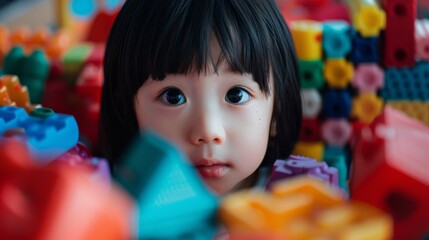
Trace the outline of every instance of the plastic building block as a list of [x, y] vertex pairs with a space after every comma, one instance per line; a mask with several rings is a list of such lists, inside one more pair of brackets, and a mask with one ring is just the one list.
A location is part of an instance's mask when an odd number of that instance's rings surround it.
[[421, 20], [416, 19], [415, 22], [415, 38], [416, 44], [415, 42], [416, 48], [416, 57], [421, 60], [429, 60], [429, 20], [427, 19], [419, 19]]
[[376, 117], [381, 113], [383, 106], [383, 102], [381, 98], [380, 98], [376, 95], [372, 93], [360, 93], [358, 96], [353, 99], [352, 110], [352, 115], [361, 121], [368, 123], [369, 123]]
[[300, 81], [302, 90], [303, 89], [307, 89], [311, 88], [320, 89], [324, 86], [323, 69], [323, 62], [320, 60], [316, 60], [312, 61], [299, 61]]
[[325, 61], [324, 70], [324, 74], [326, 81], [331, 88], [337, 88], [341, 89], [346, 88], [353, 77], [354, 68], [352, 64], [344, 59], [329, 59]]
[[326, 182], [319, 179], [306, 176], [302, 176], [289, 179], [284, 181], [280, 181], [273, 185], [272, 194], [260, 191], [248, 191], [244, 190], [227, 196], [222, 201], [219, 211], [220, 218], [232, 236], [249, 234], [252, 236], [258, 235], [273, 236], [275, 237], [267, 239], [300, 239], [301, 238], [293, 238], [294, 228], [288, 227], [299, 219], [302, 220], [307, 218], [318, 210], [322, 208], [339, 205], [344, 201], [342, 194], [335, 189], [328, 188]]
[[345, 21], [327, 21], [323, 23], [323, 38], [322, 45], [324, 52], [324, 57], [328, 59], [335, 58], [345, 58], [349, 54], [351, 50], [350, 25]]
[[48, 29], [44, 27], [42, 27], [32, 32], [32, 33], [29, 37], [26, 43], [29, 47], [31, 49], [39, 48], [43, 48], [47, 43], [49, 38], [50, 38], [50, 33]]
[[303, 117], [308, 118], [313, 118], [318, 116], [321, 111], [322, 105], [322, 98], [319, 92], [315, 89], [302, 89], [301, 92], [303, 113]]
[[419, 65], [413, 68], [403, 68], [399, 69], [393, 68], [388, 68], [385, 72], [385, 86], [382, 90], [382, 96], [387, 100], [424, 100], [429, 99], [429, 84], [425, 75], [427, 65], [423, 64], [424, 65]]
[[69, 10], [70, 6], [70, 0], [57, 0], [56, 3], [56, 19], [57, 27], [60, 29], [72, 30], [72, 18]]
[[347, 180], [349, 175], [349, 167], [347, 159], [347, 155], [344, 149], [344, 148], [337, 147], [331, 146], [325, 146], [325, 148], [323, 158], [324, 162], [326, 162], [330, 167], [334, 167], [337, 169], [338, 173], [338, 177], [339, 185], [347, 194], [348, 196], [349, 192], [349, 189]]
[[131, 199], [118, 189], [112, 186], [95, 181], [91, 181], [88, 172], [77, 168], [55, 167], [37, 166], [33, 164], [26, 148], [18, 142], [10, 140], [0, 143], [0, 154], [2, 158], [0, 169], [0, 190], [2, 198], [0, 200], [0, 216], [2, 216], [2, 224], [0, 224], [0, 236], [4, 239], [14, 239], [18, 240], [33, 239], [44, 239], [49, 240], [62, 239], [67, 240], [80, 239], [84, 240], [97, 239], [113, 240], [118, 239], [131, 239], [131, 219], [133, 207]]
[[348, 119], [326, 119], [323, 123], [321, 127], [321, 131], [323, 139], [330, 145], [333, 146], [341, 147], [347, 144], [349, 141], [352, 134], [352, 128], [347, 120]]
[[101, 43], [106, 42], [109, 33], [115, 19], [118, 13], [118, 11], [116, 11], [112, 13], [108, 12], [105, 10], [101, 9], [96, 15], [94, 19], [93, 19], [90, 28], [89, 26], [88, 34], [85, 39], [89, 42], [97, 43]]
[[415, 55], [416, 51], [415, 38], [415, 23], [417, 7], [416, 6], [416, 0], [385, 0], [383, 1], [387, 17], [387, 23], [384, 40], [384, 67], [411, 67], [415, 65]]
[[78, 127], [76, 121], [73, 116], [53, 113], [52, 110], [45, 108], [36, 108], [29, 116], [23, 108], [9, 106], [0, 107], [0, 132], [2, 135], [10, 129], [23, 129], [24, 140], [27, 144], [33, 158], [40, 163], [46, 163], [64, 153], [76, 144], [78, 139]]
[[92, 49], [93, 45], [86, 43], [80, 43], [82, 44], [75, 45], [68, 49], [64, 54], [62, 58], [63, 65], [64, 67], [64, 71], [63, 76], [70, 86], [74, 86], [75, 82], [83, 68], [84, 68], [84, 64]]
[[390, 101], [385, 103], [387, 104], [387, 105], [406, 114], [410, 117], [414, 119], [418, 120], [426, 124], [427, 125], [429, 125], [429, 102], [413, 101]]
[[14, 29], [11, 33], [10, 38], [11, 44], [12, 46], [17, 45], [24, 45], [29, 38], [31, 33], [30, 29], [27, 27], [23, 27], [25, 26]]
[[6, 106], [6, 105], [22, 107], [29, 113], [34, 110], [37, 106], [31, 104], [29, 95], [27, 87], [21, 85], [18, 77], [13, 75], [5, 75], [0, 77], [0, 82], [2, 98], [2, 102], [0, 106]]
[[21, 46], [16, 46], [11, 49], [10, 50], [4, 58], [3, 71], [6, 74], [13, 74], [17, 75], [19, 72], [20, 65], [20, 61], [24, 56], [24, 50]]
[[70, 46], [72, 41], [71, 37], [69, 32], [62, 30], [60, 30], [54, 34], [48, 41], [47, 45], [45, 47], [45, 51], [47, 56], [52, 60], [56, 60], [60, 59]]
[[208, 239], [215, 231], [214, 221], [219, 200], [207, 190], [196, 171], [186, 160], [183, 154], [170, 143], [153, 133], [146, 131], [138, 137], [127, 153], [121, 165], [117, 168], [116, 181], [134, 197], [138, 205], [135, 215], [135, 227], [137, 231], [137, 238], [142, 239], [152, 238], [163, 239], [178, 239], [185, 236], [190, 238], [199, 232], [204, 232]]
[[353, 46], [350, 58], [352, 62], [356, 64], [365, 63], [379, 63], [380, 61], [379, 44], [379, 38], [377, 37], [365, 38], [361, 37], [358, 33], [352, 31], [352, 44]]
[[92, 49], [85, 62], [85, 65], [89, 65], [90, 64], [100, 67], [102, 67], [104, 57], [105, 49], [105, 44], [103, 43], [94, 44], [94, 45]]
[[20, 62], [22, 65], [18, 74], [21, 80], [22, 84], [26, 86], [29, 90], [30, 95], [30, 99], [32, 103], [40, 103], [42, 99], [44, 91], [45, 83], [48, 76], [49, 70], [49, 62], [45, 55], [43, 51], [39, 49], [33, 51], [30, 56], [24, 57]]
[[277, 181], [303, 175], [311, 176], [320, 179], [324, 181], [332, 187], [339, 187], [338, 178], [338, 172], [336, 168], [330, 167], [324, 162], [319, 162], [314, 159], [298, 156], [290, 156], [287, 160], [283, 160], [279, 159], [275, 161], [272, 172], [267, 182], [266, 188], [270, 189], [272, 185]]
[[301, 126], [299, 140], [304, 142], [311, 141], [319, 141], [321, 140], [321, 136], [320, 125], [319, 121], [317, 118], [313, 118], [309, 119], [308, 118], [304, 118], [301, 123]]
[[81, 97], [87, 99], [92, 102], [100, 103], [101, 97], [101, 93], [103, 82], [103, 72], [101, 67], [94, 65], [90, 64], [85, 66], [76, 83], [76, 90]]
[[25, 55], [22, 47], [13, 47], [5, 58], [4, 67], [4, 73], [7, 74], [16, 75], [20, 78], [22, 85], [24, 85], [29, 89], [30, 99], [32, 103], [40, 103], [42, 97], [44, 92], [44, 85], [49, 73], [49, 62], [44, 53], [39, 49], [35, 50], [28, 56]]
[[379, 7], [376, 0], [349, 0], [348, 2], [352, 15], [354, 28], [364, 37], [375, 37], [380, 35], [380, 32], [386, 28], [386, 15], [384, 11]]
[[295, 46], [299, 60], [311, 61], [318, 60], [322, 60], [322, 24], [318, 22], [309, 20], [300, 20], [298, 21], [294, 21], [290, 24], [292, 36], [295, 43]]
[[294, 151], [293, 149], [293, 154], [296, 155], [304, 156], [315, 159], [319, 161], [322, 161], [324, 146], [323, 142], [319, 141], [315, 142], [310, 142], [298, 141], [298, 142], [295, 146]]
[[350, 114], [351, 110], [352, 102], [350, 94], [347, 90], [341, 90], [327, 89], [323, 95], [323, 115], [327, 118], [348, 118]]
[[375, 93], [377, 90], [382, 88], [384, 84], [384, 73], [382, 69], [376, 64], [360, 64], [355, 68], [354, 77], [352, 81], [352, 85], [357, 88], [360, 92], [371, 92]]
[[363, 130], [359, 139], [356, 143], [353, 153], [353, 161], [350, 186], [352, 199], [364, 201], [387, 212], [394, 218], [394, 234], [393, 239], [421, 239], [429, 228], [427, 217], [429, 213], [429, 194], [429, 176], [426, 170], [429, 166], [427, 159], [429, 153], [427, 145], [429, 138], [429, 128], [424, 125], [389, 107], [385, 107], [382, 115], [375, 119], [371, 125]]
[[99, 181], [101, 181], [106, 183], [110, 183], [111, 181], [110, 169], [108, 163], [105, 159], [94, 157], [93, 158], [88, 150], [83, 144], [79, 143], [65, 153], [60, 156], [50, 163], [50, 165], [64, 165], [72, 167], [79, 167], [84, 168], [88, 170], [90, 174], [90, 178]]
[[4, 26], [0, 25], [0, 68], [2, 68], [4, 59], [10, 47], [9, 36], [9, 29]]

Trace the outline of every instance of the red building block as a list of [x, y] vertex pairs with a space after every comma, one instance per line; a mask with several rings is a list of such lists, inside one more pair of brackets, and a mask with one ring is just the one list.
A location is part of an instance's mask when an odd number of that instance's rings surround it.
[[415, 65], [415, 54], [416, 50], [415, 39], [415, 22], [417, 9], [416, 0], [384, 0], [384, 7], [386, 14], [386, 26], [384, 44], [384, 63], [385, 67], [411, 67]]
[[90, 64], [94, 65], [98, 67], [102, 67], [105, 50], [105, 44], [103, 43], [95, 43], [89, 55], [85, 61], [85, 65], [89, 65]]
[[15, 140], [0, 143], [0, 155], [2, 159], [0, 163], [0, 214], [1, 218], [0, 225], [0, 239], [6, 239], [25, 240], [29, 239], [40, 240], [54, 240], [58, 239], [69, 240], [78, 239], [82, 240], [103, 239], [131, 239], [131, 222], [132, 202], [128, 197], [118, 190], [96, 181], [91, 180], [87, 172], [80, 168], [52, 167], [43, 167], [31, 165], [31, 160], [26, 148]]
[[108, 11], [101, 9], [95, 16], [89, 28], [89, 30], [85, 40], [91, 42], [97, 43], [101, 43], [106, 42], [108, 36], [111, 28], [116, 17], [119, 11], [119, 9], [116, 11], [112, 13], [106, 12]]
[[320, 141], [321, 139], [321, 134], [320, 123], [317, 118], [305, 119], [305, 117], [302, 121], [299, 139], [301, 141]]
[[352, 199], [364, 201], [390, 213], [394, 220], [394, 239], [421, 239], [429, 230], [429, 222], [427, 218], [429, 214], [429, 175], [427, 171], [429, 167], [428, 157], [429, 153], [429, 127], [411, 119], [387, 106], [381, 116], [375, 120], [369, 127], [363, 128], [354, 148], [351, 178], [350, 182], [351, 194]]

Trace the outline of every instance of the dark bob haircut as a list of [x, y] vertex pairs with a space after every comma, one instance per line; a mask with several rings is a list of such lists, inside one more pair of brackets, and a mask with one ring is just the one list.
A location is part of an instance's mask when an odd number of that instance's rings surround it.
[[[302, 114], [297, 61], [291, 35], [283, 18], [274, 0], [127, 0], [119, 13], [108, 38], [104, 62], [104, 83], [102, 95], [100, 141], [102, 151], [113, 167], [117, 164], [127, 146], [139, 131], [134, 106], [134, 99], [138, 90], [149, 77], [162, 81], [168, 73], [186, 74], [191, 71], [204, 72], [208, 66], [214, 67], [215, 71], [221, 62], [225, 61], [234, 72], [251, 74], [263, 92], [270, 95], [269, 82], [270, 75], [274, 80], [274, 102], [273, 119], [277, 134], [270, 138], [263, 164], [272, 164], [275, 159], [289, 157], [299, 136]], [[214, 36], [221, 49], [220, 59], [215, 59], [211, 56], [210, 41]]]

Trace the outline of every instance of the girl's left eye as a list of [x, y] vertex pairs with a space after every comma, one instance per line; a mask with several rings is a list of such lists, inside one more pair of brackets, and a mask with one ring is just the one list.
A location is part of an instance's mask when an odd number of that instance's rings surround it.
[[225, 100], [229, 103], [238, 105], [243, 104], [250, 100], [250, 96], [251, 97], [248, 91], [242, 88], [238, 87], [234, 87], [229, 90], [228, 91], [225, 97]]

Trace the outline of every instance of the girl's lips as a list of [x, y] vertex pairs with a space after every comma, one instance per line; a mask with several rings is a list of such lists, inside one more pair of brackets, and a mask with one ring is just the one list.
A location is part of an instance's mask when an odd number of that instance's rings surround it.
[[216, 164], [214, 165], [204, 165], [196, 166], [196, 168], [200, 175], [204, 178], [221, 178], [226, 174], [229, 169], [229, 166], [225, 164]]
[[201, 159], [197, 161], [196, 161], [194, 165], [197, 170], [202, 177], [205, 178], [221, 178], [226, 174], [230, 167], [230, 165], [221, 161], [217, 160], [209, 159]]

